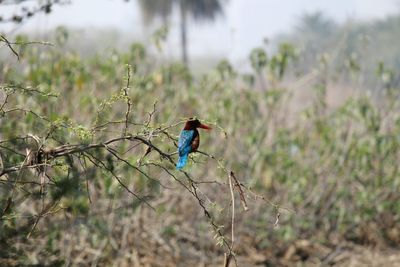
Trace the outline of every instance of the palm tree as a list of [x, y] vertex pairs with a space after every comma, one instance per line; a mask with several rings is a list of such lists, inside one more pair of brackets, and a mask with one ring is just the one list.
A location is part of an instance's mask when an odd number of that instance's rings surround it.
[[197, 21], [215, 20], [223, 11], [222, 4], [221, 5], [222, 0], [138, 0], [144, 16], [144, 20], [147, 22], [152, 21], [155, 17], [161, 17], [165, 23], [172, 12], [174, 5], [179, 6], [181, 46], [182, 52], [182, 62], [186, 65], [188, 65], [187, 40], [187, 31], [188, 15], [193, 17]]

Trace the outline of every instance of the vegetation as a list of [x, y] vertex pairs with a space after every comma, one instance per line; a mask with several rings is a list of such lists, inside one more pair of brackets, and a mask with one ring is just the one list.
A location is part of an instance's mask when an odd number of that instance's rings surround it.
[[[383, 73], [392, 73], [384, 63], [375, 65], [379, 71], [374, 80], [384, 93], [376, 99], [363, 92], [345, 100], [337, 107], [330, 106], [328, 95], [332, 77], [347, 77], [348, 72], [327, 72], [328, 60], [322, 57], [314, 66], [314, 78], [301, 90], [311, 88], [310, 101], [300, 107], [300, 112], [294, 109], [293, 101], [296, 93], [286, 82], [298, 76], [303, 51], [288, 43], [282, 43], [274, 54], [269, 55], [263, 48], [255, 48], [248, 57], [254, 72], [245, 75], [237, 73], [228, 61], [223, 61], [203, 76], [195, 79], [190, 71], [181, 63], [154, 64], [155, 60], [141, 44], [134, 44], [125, 52], [112, 50], [86, 59], [64, 47], [69, 34], [65, 29], [59, 28], [50, 47], [32, 43], [22, 35], [11, 41], [4, 37], [1, 41], [9, 53], [15, 52], [21, 59], [17, 62], [0, 61], [0, 265], [81, 266], [195, 266], [201, 263], [220, 266], [224, 260], [238, 266], [289, 265], [296, 261], [308, 261], [333, 265], [341, 260], [337, 253], [347, 244], [397, 246], [400, 242], [400, 200], [399, 196], [400, 116], [396, 83], [388, 83]], [[185, 119], [194, 115], [215, 126], [211, 134], [202, 136], [201, 152], [194, 154], [184, 172], [177, 171], [174, 166], [177, 137]], [[355, 67], [344, 57], [338, 64], [350, 72]]]

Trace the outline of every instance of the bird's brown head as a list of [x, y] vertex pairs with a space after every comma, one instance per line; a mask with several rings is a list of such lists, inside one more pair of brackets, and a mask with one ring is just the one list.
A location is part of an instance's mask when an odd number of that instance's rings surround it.
[[198, 119], [194, 118], [190, 118], [186, 123], [184, 129], [185, 130], [193, 130], [197, 128], [201, 128], [203, 129], [209, 130], [213, 129], [209, 126], [201, 123]]

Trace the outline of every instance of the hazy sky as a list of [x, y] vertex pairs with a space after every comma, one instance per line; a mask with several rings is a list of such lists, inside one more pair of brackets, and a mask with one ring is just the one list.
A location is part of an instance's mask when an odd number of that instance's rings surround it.
[[[251, 48], [261, 45], [264, 37], [270, 38], [282, 32], [286, 32], [291, 30], [300, 16], [305, 12], [322, 11], [337, 21], [344, 21], [350, 19], [358, 19], [363, 20], [381, 18], [389, 14], [400, 12], [399, 0], [254, 0], [226, 0], [227, 4], [224, 16], [213, 23], [198, 24], [192, 23], [189, 28], [189, 50], [192, 56], [212, 56], [219, 55], [233, 59], [245, 57]], [[115, 28], [134, 39], [145, 35], [149, 36], [149, 29], [143, 26], [141, 15], [135, 0], [128, 2], [121, 0], [72, 0], [72, 4], [67, 6], [55, 7], [53, 12], [49, 15], [40, 15], [35, 17], [28, 23], [19, 28], [18, 31], [34, 31], [44, 32], [59, 25], [64, 25], [82, 28], [86, 27], [107, 28]], [[171, 20], [171, 31], [166, 52], [172, 55], [179, 53], [179, 37], [177, 29], [179, 24], [179, 16], [173, 16]], [[6, 14], [13, 11], [16, 7], [0, 7], [0, 14]], [[9, 31], [16, 26], [0, 24], [0, 31]]]

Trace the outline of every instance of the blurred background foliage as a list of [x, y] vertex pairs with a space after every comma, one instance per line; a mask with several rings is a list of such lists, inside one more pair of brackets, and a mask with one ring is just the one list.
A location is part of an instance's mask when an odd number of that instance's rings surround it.
[[[397, 71], [400, 67], [400, 59], [399, 50], [392, 44], [395, 43], [399, 32], [400, 15], [392, 15], [379, 20], [363, 22], [353, 21], [349, 21], [343, 24], [339, 24], [328, 17], [321, 12], [305, 13], [300, 19], [293, 33], [289, 34], [283, 34], [277, 39], [280, 41], [286, 41], [295, 44], [301, 52], [302, 56], [299, 60], [299, 63], [307, 74], [321, 59], [329, 61], [332, 73], [336, 75], [342, 72], [347, 72], [348, 75], [338, 75], [335, 80], [340, 77], [347, 80], [356, 77], [360, 86], [370, 88], [377, 88], [376, 73], [382, 74], [381, 70], [377, 63], [379, 62], [389, 68]], [[394, 80], [393, 74], [388, 74], [384, 70], [386, 83], [399, 83], [398, 77]], [[345, 62], [347, 68], [343, 68], [343, 62]]]
[[[30, 41], [31, 36], [19, 35], [13, 41], [22, 60], [17, 64], [12, 60], [0, 60], [0, 137], [1, 169], [6, 168], [24, 161], [26, 153], [14, 153], [28, 148], [24, 135], [40, 136], [44, 145], [50, 147], [62, 144], [89, 144], [110, 139], [121, 133], [121, 126], [98, 127], [124, 117], [126, 110], [124, 90], [127, 82], [127, 64], [131, 65], [129, 95], [132, 100], [132, 124], [128, 130], [133, 134], [145, 134], [167, 126], [169, 136], [154, 135], [153, 143], [170, 154], [176, 150], [175, 143], [184, 119], [195, 115], [216, 127], [210, 134], [202, 134], [201, 149], [219, 159], [233, 170], [246, 188], [245, 194], [251, 210], [246, 212], [236, 209], [236, 253], [239, 266], [290, 266], [302, 260], [308, 264], [340, 264], [335, 253], [350, 244], [394, 248], [400, 244], [400, 220], [399, 175], [400, 139], [399, 85], [400, 53], [398, 48], [399, 14], [376, 22], [338, 25], [320, 13], [304, 15], [295, 31], [253, 49], [248, 56], [249, 71], [241, 72], [227, 60], [222, 60], [203, 75], [190, 69], [186, 62], [167, 62], [159, 60], [169, 27], [162, 27], [154, 33], [151, 46], [133, 42], [126, 50], [111, 48], [84, 56], [75, 45], [74, 32], [59, 27], [48, 40], [55, 46], [21, 45]], [[125, 155], [127, 162], [139, 167], [154, 180], [117, 162], [113, 157], [101, 150], [93, 150], [93, 156], [104, 161], [107, 168], [119, 174], [124, 183], [151, 203], [154, 211], [129, 194], [110, 173], [90, 163], [67, 157], [58, 159], [54, 165], [43, 192], [34, 169], [0, 178], [0, 265], [11, 266], [31, 265], [46, 266], [184, 266], [221, 265], [223, 250], [214, 239], [207, 221], [196, 202], [169, 174], [177, 172], [154, 152], [144, 158], [145, 149], [121, 144], [114, 148]], [[206, 204], [226, 235], [230, 230], [230, 201], [226, 178], [216, 162], [200, 154], [194, 154], [187, 170], [202, 182], [199, 188]], [[150, 16], [167, 16], [175, 1], [170, 1], [156, 10], [151, 9], [151, 1], [140, 1]], [[5, 46], [1, 55], [12, 54]], [[152, 168], [158, 164], [165, 168]], [[8, 203], [12, 194], [13, 204]]]

